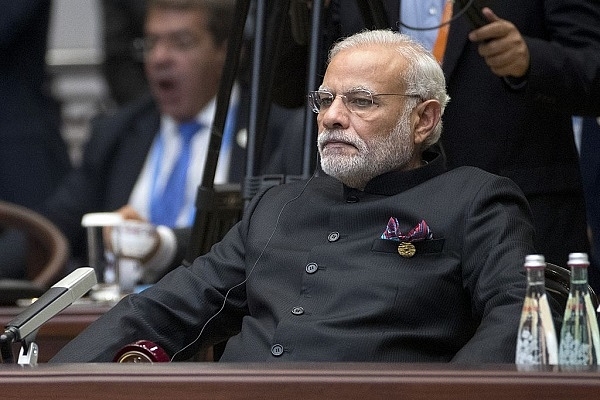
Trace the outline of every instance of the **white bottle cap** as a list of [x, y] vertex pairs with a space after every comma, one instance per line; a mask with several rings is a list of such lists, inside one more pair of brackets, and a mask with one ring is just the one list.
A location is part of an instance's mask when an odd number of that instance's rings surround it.
[[537, 268], [542, 268], [546, 267], [545, 258], [543, 255], [537, 254], [533, 254], [531, 255], [527, 255], [525, 258], [525, 262], [524, 266], [526, 267]]
[[571, 265], [576, 265], [584, 267], [587, 267], [589, 264], [588, 256], [587, 253], [570, 253], [569, 256], [568, 264]]

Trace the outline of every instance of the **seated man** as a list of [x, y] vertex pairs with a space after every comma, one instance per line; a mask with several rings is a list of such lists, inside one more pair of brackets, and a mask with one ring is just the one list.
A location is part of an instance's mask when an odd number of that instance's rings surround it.
[[197, 258], [190, 267], [178, 267], [149, 289], [125, 298], [67, 345], [51, 361], [56, 362], [110, 362], [121, 347], [143, 338], [157, 343], [175, 360], [187, 360], [200, 349], [228, 339], [221, 361], [317, 361], [514, 363], [516, 336], [526, 284], [521, 268], [526, 255], [533, 252], [533, 230], [528, 206], [521, 191], [512, 181], [469, 166], [446, 172], [442, 155], [431, 149], [441, 133], [440, 117], [448, 100], [443, 72], [430, 53], [404, 35], [387, 31], [371, 31], [353, 35], [333, 47], [320, 90], [310, 93], [309, 103], [318, 116], [318, 147], [324, 174], [264, 190], [253, 199], [240, 222], [207, 254]]
[[[73, 255], [82, 259], [86, 257], [86, 235], [80, 223], [84, 213], [114, 211], [126, 206], [127, 216], [147, 220], [154, 224], [170, 228], [189, 227], [193, 218], [196, 190], [201, 180], [215, 107], [215, 101], [224, 65], [228, 38], [233, 22], [234, 2], [230, 0], [219, 2], [204, 0], [185, 1], [177, 0], [149, 0], [144, 29], [144, 61], [151, 94], [122, 107], [113, 115], [99, 117], [92, 122], [90, 139], [87, 143], [82, 165], [72, 172], [45, 204], [41, 212], [56, 224], [69, 239]], [[229, 168], [227, 161], [234, 149], [235, 139], [223, 145], [215, 180], [218, 184], [227, 181]], [[175, 177], [177, 159], [187, 147], [189, 151], [187, 169], [175, 188], [168, 185], [171, 174]], [[174, 243], [178, 230], [159, 229], [163, 244]], [[173, 259], [176, 246], [171, 245], [156, 256], [165, 260]], [[188, 135], [182, 134], [180, 126], [196, 124]], [[190, 232], [188, 228], [180, 233], [184, 235]]]
[[[87, 145], [82, 165], [71, 173], [40, 211], [62, 229], [70, 242], [76, 265], [81, 265], [86, 258], [86, 235], [80, 223], [84, 214], [119, 210], [128, 218], [146, 220], [160, 227], [161, 250], [144, 270], [144, 283], [154, 283], [170, 266], [164, 265], [174, 261], [179, 265], [184, 255], [194, 217], [197, 188], [202, 180], [218, 90], [225, 63], [228, 41], [234, 21], [234, 0], [149, 0], [144, 29], [144, 49], [145, 69], [151, 91], [150, 95], [124, 106], [113, 115], [96, 118], [91, 125], [91, 137]], [[240, 182], [244, 174], [246, 149], [241, 145], [245, 138], [239, 135], [246, 130], [241, 91], [236, 84], [232, 95], [229, 113], [215, 175], [215, 183]], [[183, 167], [183, 177], [175, 173], [180, 157], [189, 148], [187, 168]], [[187, 143], [179, 127], [194, 124]], [[299, 173], [300, 165], [296, 170], [267, 166], [280, 173]], [[288, 154], [288, 158], [300, 160], [301, 153], [295, 156]], [[277, 147], [271, 142], [264, 146]]]

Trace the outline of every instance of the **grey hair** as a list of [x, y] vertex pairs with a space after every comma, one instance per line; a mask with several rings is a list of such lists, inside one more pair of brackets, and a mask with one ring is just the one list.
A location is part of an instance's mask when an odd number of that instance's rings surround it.
[[218, 47], [225, 44], [229, 38], [234, 22], [235, 0], [147, 0], [147, 8], [164, 9], [189, 10], [199, 9], [205, 11], [207, 16], [207, 30], [212, 34], [214, 42]]
[[[399, 77], [406, 88], [406, 94], [418, 96], [422, 100], [436, 99], [440, 104], [442, 116], [450, 98], [446, 91], [446, 81], [440, 65], [433, 55], [420, 44], [412, 39], [407, 35], [389, 30], [371, 30], [361, 32], [348, 37], [338, 42], [331, 48], [328, 58], [328, 64], [336, 54], [344, 50], [371, 45], [384, 45], [393, 46], [399, 54], [408, 61], [408, 67]], [[428, 148], [439, 140], [442, 130], [442, 123], [441, 119], [424, 143], [424, 149]], [[418, 100], [407, 102], [407, 107], [414, 107]]]

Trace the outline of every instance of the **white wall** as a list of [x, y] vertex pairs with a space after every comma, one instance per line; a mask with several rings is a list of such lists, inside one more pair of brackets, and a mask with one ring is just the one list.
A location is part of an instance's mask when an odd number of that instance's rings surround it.
[[46, 58], [52, 78], [52, 88], [54, 96], [62, 103], [62, 115], [63, 121], [62, 134], [69, 147], [72, 162], [76, 165], [80, 162], [84, 145], [89, 137], [89, 121], [110, 104], [107, 85], [99, 69], [103, 59], [102, 32], [103, 27], [100, 0], [54, 0], [50, 26], [48, 49]]
[[54, 0], [51, 21], [48, 48], [48, 61], [50, 65], [81, 63], [79, 64], [99, 63], [102, 59], [102, 25], [100, 4], [99, 0]]

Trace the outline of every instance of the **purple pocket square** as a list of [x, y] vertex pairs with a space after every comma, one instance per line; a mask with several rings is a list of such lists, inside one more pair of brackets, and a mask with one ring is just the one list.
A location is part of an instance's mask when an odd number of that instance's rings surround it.
[[393, 217], [390, 217], [386, 229], [382, 234], [380, 239], [385, 239], [411, 243], [431, 239], [433, 238], [433, 234], [430, 229], [425, 220], [421, 220], [416, 226], [406, 233], [401, 232], [399, 229], [399, 224], [397, 218]]

